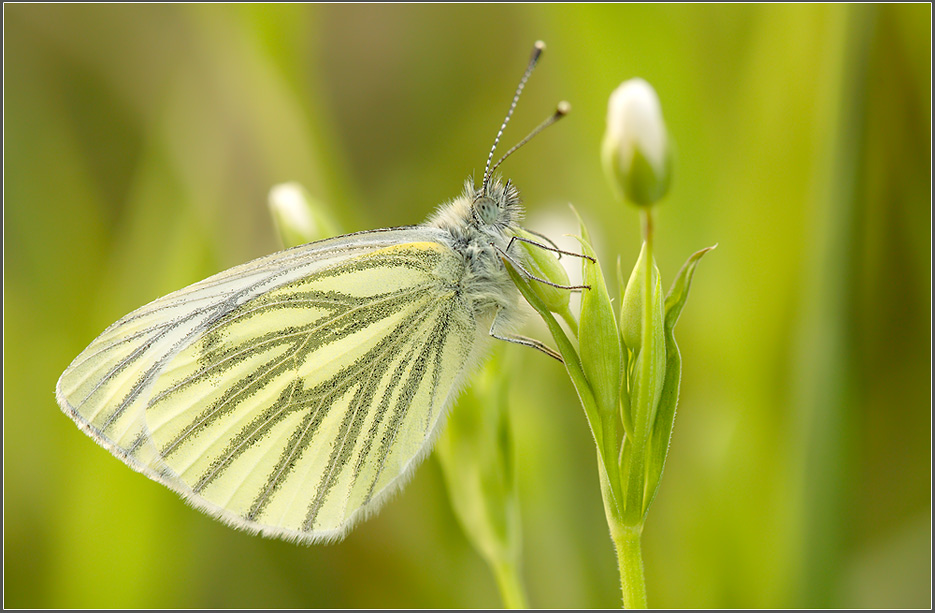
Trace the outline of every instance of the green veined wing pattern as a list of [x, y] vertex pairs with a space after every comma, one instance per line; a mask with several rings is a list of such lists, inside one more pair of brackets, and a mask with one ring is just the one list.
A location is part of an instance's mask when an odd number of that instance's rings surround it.
[[[244, 290], [227, 289], [209, 299], [183, 289], [148, 315], [127, 317], [102, 336], [103, 347], [121, 347], [120, 351], [88, 348], [97, 358], [77, 364], [68, 398], [94, 398], [93, 410], [76, 409], [86, 428], [132, 466], [180, 492], [195, 505], [237, 526], [298, 540], [337, 538], [390, 493], [427, 449], [440, 416], [460, 381], [478, 331], [472, 314], [457, 292], [464, 262], [450, 248], [436, 241], [422, 241], [378, 246], [340, 259], [269, 289], [269, 271], [258, 273], [262, 290], [228, 308], [217, 307]], [[179, 309], [171, 335], [163, 328], [167, 310]], [[149, 351], [160, 358], [137, 359]], [[252, 285], [240, 279], [237, 288]]]

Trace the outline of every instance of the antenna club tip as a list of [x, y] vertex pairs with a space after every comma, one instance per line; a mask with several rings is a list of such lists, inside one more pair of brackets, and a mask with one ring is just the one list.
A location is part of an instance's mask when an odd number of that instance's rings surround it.
[[534, 44], [534, 49], [541, 53], [543, 51], [546, 49], [546, 45], [544, 41], [540, 40], [537, 40]]
[[556, 116], [563, 116], [568, 114], [571, 110], [571, 106], [569, 102], [565, 101], [560, 101], [557, 106], [556, 111]]

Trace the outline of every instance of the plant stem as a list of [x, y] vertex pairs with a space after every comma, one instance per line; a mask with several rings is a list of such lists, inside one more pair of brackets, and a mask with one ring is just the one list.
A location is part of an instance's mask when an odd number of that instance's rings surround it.
[[651, 299], [653, 287], [653, 269], [654, 265], [653, 254], [653, 232], [652, 207], [643, 207], [642, 212], [642, 229], [643, 237], [646, 247], [646, 269], [644, 291], [643, 324], [643, 328], [644, 332], [648, 330], [652, 323], [651, 306]]
[[647, 609], [647, 601], [645, 585], [644, 569], [641, 550], [641, 526], [632, 527], [618, 526], [612, 526], [612, 537], [617, 551], [624, 609]]
[[529, 608], [528, 599], [526, 595], [524, 587], [519, 575], [518, 563], [501, 559], [492, 563], [491, 566], [494, 572], [505, 608], [516, 609], [525, 609]]
[[653, 231], [652, 210], [652, 206], [648, 206], [644, 207], [641, 207], [641, 215], [643, 240], [649, 242], [648, 247], [651, 248]]
[[[642, 514], [645, 479], [644, 455], [647, 435], [652, 424], [637, 425], [638, 439], [633, 441], [635, 445], [627, 471], [625, 515], [626, 524], [611, 522], [611, 534], [617, 551], [624, 608], [646, 608], [647, 604], [644, 571], [641, 549]], [[652, 212], [651, 207], [643, 207], [642, 212], [642, 232], [646, 249], [645, 260], [646, 271], [644, 276], [642, 324], [642, 349], [647, 352], [652, 332], [652, 299], [654, 286], [653, 237]], [[643, 390], [648, 388], [648, 367], [641, 370]]]

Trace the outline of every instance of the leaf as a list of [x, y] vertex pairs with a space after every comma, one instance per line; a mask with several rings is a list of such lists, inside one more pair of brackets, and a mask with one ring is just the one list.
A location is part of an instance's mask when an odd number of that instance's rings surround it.
[[585, 374], [578, 354], [568, 337], [536, 292], [530, 286], [529, 282], [522, 276], [508, 259], [502, 258], [505, 268], [516, 286], [527, 301], [539, 314], [549, 329], [558, 347], [566, 368], [578, 395], [594, 438], [602, 466], [609, 480], [613, 497], [614, 512], [618, 513], [621, 507], [622, 495], [619, 485], [617, 458], [605, 452], [603, 443], [604, 439], [604, 430], [594, 392]]
[[[583, 282], [591, 288], [582, 294], [579, 328], [579, 348], [583, 369], [594, 391], [602, 415], [616, 416], [621, 377], [621, 349], [616, 320], [599, 262], [583, 258]], [[587, 256], [595, 257], [595, 253], [589, 243], [583, 237], [580, 241]]]
[[687, 299], [696, 266], [702, 257], [718, 245], [714, 245], [694, 253], [685, 263], [676, 278], [666, 297], [665, 304], [665, 339], [667, 356], [664, 383], [651, 433], [648, 452], [647, 481], [645, 492], [649, 493], [644, 500], [643, 512], [644, 518], [657, 493], [669, 447], [675, 417], [680, 385], [681, 367], [681, 355], [674, 336], [674, 328]]

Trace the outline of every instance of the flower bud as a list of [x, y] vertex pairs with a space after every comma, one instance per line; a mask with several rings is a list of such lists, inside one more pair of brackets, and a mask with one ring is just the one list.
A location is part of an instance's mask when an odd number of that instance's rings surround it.
[[643, 79], [635, 78], [622, 83], [611, 95], [608, 107], [607, 126], [602, 147], [602, 160], [607, 176], [618, 195], [638, 205], [650, 205], [656, 202], [667, 192], [671, 176], [671, 156], [667, 133], [658, 96], [652, 86]]
[[[651, 264], [649, 296], [646, 291], [647, 259], [647, 248], [644, 242], [640, 255], [627, 284], [623, 297], [620, 316], [620, 332], [625, 345], [630, 354], [631, 366], [629, 374], [630, 416], [624, 416], [623, 422], [632, 428], [628, 432], [635, 443], [642, 446], [650, 432], [663, 387], [667, 360], [664, 333], [665, 310], [661, 281], [654, 260]], [[648, 322], [648, 330], [643, 329]]]
[[[620, 329], [625, 346], [633, 352], [638, 352], [641, 348], [644, 310], [646, 279], [646, 243], [642, 247], [637, 261], [627, 282], [623, 295], [620, 313]], [[654, 334], [661, 334], [664, 318], [664, 305], [661, 280], [655, 261], [652, 262], [652, 269], [650, 306], [652, 323]]]
[[[566, 270], [553, 252], [533, 244], [522, 241], [515, 241], [514, 245], [518, 252], [522, 254], [521, 260], [525, 268], [531, 275], [558, 285], [567, 287], [570, 283]], [[530, 285], [550, 311], [560, 313], [568, 308], [570, 296], [570, 290], [552, 286], [539, 282], [534, 282]], [[517, 237], [533, 241], [537, 243], [542, 243], [542, 239], [519, 228], [516, 232]]]
[[321, 204], [311, 198], [306, 190], [297, 181], [275, 185], [270, 191], [268, 202], [276, 228], [284, 247], [288, 248], [329, 237], [337, 234], [335, 226]]

